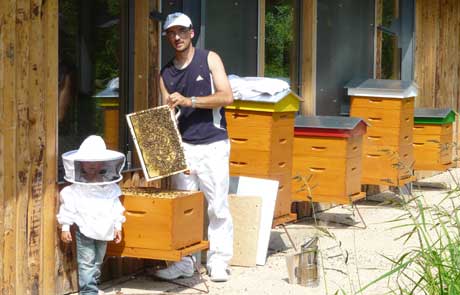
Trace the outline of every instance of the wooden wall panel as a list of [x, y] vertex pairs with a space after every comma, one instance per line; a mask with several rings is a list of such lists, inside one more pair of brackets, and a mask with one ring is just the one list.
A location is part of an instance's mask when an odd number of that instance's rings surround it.
[[451, 107], [458, 110], [460, 96], [460, 84], [459, 80], [460, 74], [460, 2], [456, 0], [442, 0], [438, 1], [422, 0], [416, 1], [416, 32], [415, 55], [415, 80], [420, 87], [420, 91], [416, 101], [416, 106], [421, 107]]
[[420, 88], [419, 94], [415, 102], [417, 107], [434, 107], [435, 105], [436, 65], [436, 58], [438, 47], [439, 31], [438, 27], [439, 11], [439, 1], [420, 0], [416, 2], [416, 29], [415, 64], [415, 80], [418, 84]]
[[16, 183], [15, 140], [16, 112], [15, 95], [16, 97], [15, 76], [14, 74], [16, 61], [15, 55], [16, 35], [16, 1], [0, 1], [0, 10], [2, 31], [2, 35], [0, 35], [2, 52], [0, 61], [4, 72], [3, 86], [1, 95], [3, 102], [4, 114], [4, 118], [0, 123], [0, 132], [2, 133], [4, 142], [9, 142], [4, 147], [2, 155], [4, 162], [3, 171], [0, 171], [4, 176], [4, 190], [3, 202], [0, 208], [3, 212], [3, 232], [0, 233], [3, 237], [2, 253], [0, 253], [2, 260], [2, 269], [0, 287], [3, 294], [15, 294], [15, 281], [16, 269], [15, 244], [16, 230], [15, 215]]
[[[4, 189], [5, 182], [4, 173], [1, 172], [5, 171], [4, 145], [3, 136], [4, 135], [0, 134], [0, 252], [1, 257], [4, 257], [4, 236], [3, 234], [5, 229], [4, 224], [4, 211], [2, 207], [1, 207], [4, 203], [5, 190]], [[0, 263], [0, 284], [3, 283], [4, 266], [3, 263]], [[0, 287], [0, 293], [3, 294], [2, 287]], [[2, 93], [1, 88], [0, 90], [0, 96]]]
[[[0, 294], [56, 294], [54, 263], [56, 256], [56, 247], [53, 242], [45, 249], [44, 239], [45, 227], [52, 228], [47, 231], [55, 233], [55, 206], [48, 207], [44, 202], [45, 193], [53, 192], [51, 199], [55, 203], [56, 169], [56, 111], [47, 111], [46, 105], [51, 105], [57, 109], [57, 0], [0, 0], [0, 117], [0, 256]], [[43, 263], [52, 265], [45, 274]], [[45, 222], [44, 215], [51, 217]], [[48, 253], [47, 259], [43, 254]]]
[[[43, 58], [44, 54], [44, 38], [42, 22], [42, 0], [32, 0], [30, 3], [30, 24], [29, 28], [30, 40], [30, 44], [35, 44], [29, 53], [30, 57], [29, 68], [29, 94], [28, 99], [29, 103], [29, 145], [31, 158], [30, 161], [30, 178], [31, 184], [27, 206], [27, 223], [26, 242], [28, 263], [27, 263], [29, 287], [34, 290], [35, 286], [40, 286], [41, 248], [42, 250], [42, 229], [43, 225], [42, 218], [44, 177], [44, 166], [45, 162], [44, 153], [46, 140], [45, 131], [45, 92], [45, 74], [46, 65]], [[32, 28], [41, 28], [36, 31]]]
[[439, 11], [438, 29], [439, 31], [439, 41], [436, 65], [436, 88], [435, 86], [436, 107], [450, 107], [457, 108], [457, 101], [456, 92], [458, 83], [458, 70], [459, 62], [458, 41], [459, 37], [458, 24], [456, 21], [458, 18], [458, 1], [448, 0], [440, 0]]
[[16, 172], [18, 177], [16, 184], [17, 191], [15, 219], [17, 232], [16, 239], [16, 294], [25, 294], [30, 292], [28, 284], [24, 284], [27, 280], [28, 276], [27, 235], [27, 225], [28, 215], [27, 208], [30, 195], [31, 184], [30, 177], [31, 159], [30, 140], [32, 136], [29, 132], [29, 117], [31, 114], [29, 106], [30, 87], [29, 82], [29, 71], [30, 57], [29, 55], [31, 46], [30, 39], [30, 0], [17, 0], [16, 15], [16, 33], [17, 39], [15, 52], [16, 62], [15, 74], [16, 82], [16, 100], [17, 108], [16, 119], [17, 123], [16, 128], [16, 138], [17, 142], [16, 149]]
[[[50, 77], [43, 82], [45, 93], [45, 105], [44, 107], [46, 115], [44, 127], [45, 127], [45, 134], [46, 148], [44, 154], [45, 161], [43, 181], [44, 182], [43, 195], [43, 213], [41, 269], [43, 283], [41, 285], [41, 294], [58, 294], [58, 292], [69, 291], [68, 289], [60, 288], [57, 281], [62, 281], [62, 274], [59, 274], [56, 265], [60, 258], [61, 251], [58, 250], [59, 241], [57, 227], [56, 216], [58, 199], [56, 182], [57, 176], [57, 151], [56, 147], [58, 95], [58, 84], [56, 83], [58, 76], [58, 0], [49, 0], [43, 3], [42, 12], [43, 18], [42, 23], [43, 37], [46, 42], [44, 42], [44, 52], [43, 56], [46, 61], [43, 69], [45, 73], [45, 77]], [[76, 273], [69, 278], [66, 278], [67, 281], [76, 281]], [[70, 290], [76, 290], [75, 284]]]

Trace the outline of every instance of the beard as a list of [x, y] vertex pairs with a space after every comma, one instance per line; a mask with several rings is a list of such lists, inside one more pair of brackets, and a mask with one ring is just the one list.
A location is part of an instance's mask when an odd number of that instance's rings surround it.
[[188, 50], [189, 49], [190, 49], [192, 42], [191, 41], [185, 42], [184, 42], [180, 45], [184, 45], [180, 47], [176, 46], [174, 46], [176, 51], [179, 52], [184, 52]]

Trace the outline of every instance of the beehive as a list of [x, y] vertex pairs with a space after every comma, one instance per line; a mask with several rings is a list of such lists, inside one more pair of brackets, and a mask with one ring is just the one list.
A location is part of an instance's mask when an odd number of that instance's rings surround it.
[[363, 136], [366, 132], [367, 125], [362, 119], [346, 117], [322, 116], [311, 117], [297, 116], [295, 123], [295, 131], [293, 155], [292, 180], [292, 191], [293, 199], [303, 201], [311, 199], [315, 202], [342, 204], [348, 204], [366, 196], [361, 192], [362, 152], [362, 142]]
[[126, 210], [125, 213], [126, 221], [123, 225], [123, 239], [120, 244], [108, 243], [107, 255], [167, 260], [180, 260], [181, 257], [207, 248], [208, 242], [202, 241], [204, 224], [203, 206], [204, 196], [202, 192], [179, 191], [167, 191], [154, 188], [132, 188], [123, 190], [122, 203]]
[[449, 108], [436, 109], [434, 108], [416, 108], [414, 116], [414, 143], [413, 141], [415, 162], [414, 167], [415, 170], [435, 170], [444, 171], [453, 166], [452, 154], [453, 144], [453, 123], [455, 120], [455, 114], [453, 110]]
[[378, 80], [368, 79], [366, 80], [356, 80], [349, 83], [346, 87], [351, 100], [350, 116], [362, 118], [369, 124], [363, 143], [363, 160], [362, 183], [367, 184], [400, 186], [413, 181], [412, 173], [414, 160], [413, 151], [413, 128], [414, 98], [417, 94], [417, 89], [414, 83], [406, 81], [394, 80]]
[[299, 106], [299, 99], [293, 92], [286, 90], [271, 96], [260, 97], [256, 100], [235, 100], [233, 104], [226, 107], [227, 127], [231, 144], [230, 163], [230, 174], [234, 176], [247, 176], [279, 180], [279, 188], [275, 210], [275, 219], [284, 216], [290, 216], [291, 201], [290, 182], [292, 166], [292, 154], [295, 113]]

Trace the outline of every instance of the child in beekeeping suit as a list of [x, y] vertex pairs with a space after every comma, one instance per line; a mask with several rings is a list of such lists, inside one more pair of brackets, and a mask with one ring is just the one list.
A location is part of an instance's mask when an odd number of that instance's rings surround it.
[[121, 172], [125, 162], [125, 156], [120, 152], [108, 150], [102, 138], [98, 136], [92, 135], [83, 141], [79, 149], [67, 152], [62, 155], [65, 172], [65, 179], [72, 184], [61, 190], [60, 195], [61, 204], [57, 218], [62, 227], [61, 240], [65, 243], [70, 243], [73, 239], [69, 228], [72, 224], [76, 225], [75, 237], [76, 241], [78, 270], [80, 294], [105, 294], [97, 286], [100, 275], [100, 270], [106, 251], [107, 241], [120, 242], [122, 238], [121, 229], [122, 223], [126, 220], [123, 214], [124, 208], [119, 199], [121, 191], [117, 183], [122, 179]]

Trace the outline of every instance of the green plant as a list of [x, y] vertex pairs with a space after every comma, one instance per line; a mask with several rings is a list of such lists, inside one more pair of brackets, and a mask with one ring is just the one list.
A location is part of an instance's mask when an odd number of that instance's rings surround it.
[[359, 290], [358, 294], [362, 292], [380, 280], [394, 278], [397, 287], [389, 287], [391, 294], [423, 294], [434, 295], [444, 294], [449, 295], [460, 294], [460, 218], [459, 214], [460, 208], [460, 202], [459, 187], [447, 193], [446, 197], [438, 204], [427, 206], [422, 196], [414, 196], [402, 202], [403, 214], [390, 222], [396, 222], [400, 224], [392, 228], [407, 228], [406, 233], [399, 237], [404, 240], [404, 244], [415, 240], [416, 246], [410, 248], [395, 259], [384, 257], [394, 264], [391, 269]]

